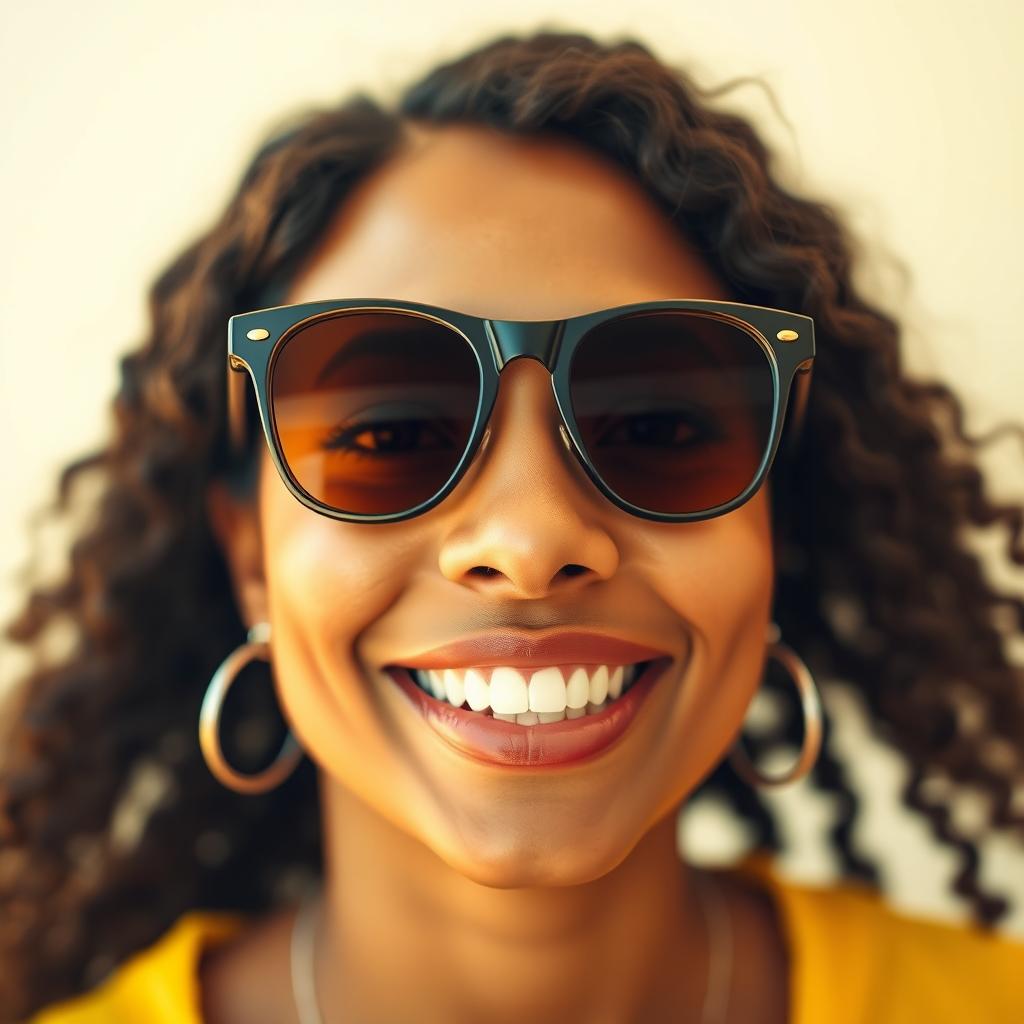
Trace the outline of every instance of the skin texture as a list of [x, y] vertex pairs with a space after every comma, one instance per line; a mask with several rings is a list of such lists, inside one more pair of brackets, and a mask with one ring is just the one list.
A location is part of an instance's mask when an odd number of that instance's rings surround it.
[[[768, 486], [732, 513], [698, 524], [661, 524], [633, 517], [605, 500], [561, 442], [550, 380], [539, 362], [518, 358], [503, 373], [488, 444], [446, 502], [414, 520], [384, 525], [339, 523], [305, 508], [288, 493], [264, 451], [256, 503], [237, 506], [215, 485], [208, 507], [247, 623], [271, 621], [274, 676], [283, 713], [319, 771], [324, 824], [325, 920], [318, 937], [318, 990], [325, 1022], [698, 1020], [706, 983], [709, 944], [690, 869], [677, 853], [675, 821], [679, 806], [729, 750], [762, 676], [774, 581]], [[563, 139], [510, 139], [477, 125], [413, 130], [408, 149], [362, 182], [339, 210], [321, 245], [294, 281], [287, 302], [358, 296], [409, 298], [493, 318], [561, 318], [624, 303], [675, 297], [734, 298], [626, 172]], [[584, 766], [525, 771], [478, 764], [448, 749], [415, 714], [380, 668], [426, 648], [498, 626], [594, 628], [664, 649], [674, 661], [618, 745]], [[294, 1021], [288, 970], [290, 911], [279, 913], [205, 959], [200, 978], [209, 1021]], [[787, 956], [773, 905], [748, 883], [724, 879], [737, 944], [730, 1020], [786, 1020]]]

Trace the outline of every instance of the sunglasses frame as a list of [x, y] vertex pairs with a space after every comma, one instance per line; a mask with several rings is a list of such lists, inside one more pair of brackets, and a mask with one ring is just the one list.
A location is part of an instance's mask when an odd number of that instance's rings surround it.
[[[348, 522], [379, 523], [408, 520], [436, 506], [455, 488], [486, 441], [502, 368], [515, 358], [526, 356], [538, 359], [548, 369], [561, 421], [559, 428], [562, 440], [601, 492], [618, 507], [643, 519], [681, 523], [708, 520], [735, 510], [755, 494], [771, 468], [780, 447], [791, 392], [794, 397], [784, 454], [793, 449], [802, 429], [815, 352], [813, 319], [803, 314], [736, 302], [693, 299], [671, 299], [627, 304], [556, 320], [519, 321], [488, 319], [416, 301], [375, 298], [351, 298], [275, 306], [234, 315], [229, 318], [227, 360], [227, 396], [229, 443], [233, 455], [243, 452], [246, 433], [245, 382], [238, 374], [247, 372], [254, 386], [263, 432], [277, 470], [290, 493], [305, 506], [328, 517]], [[428, 500], [402, 512], [375, 514], [346, 512], [322, 503], [302, 488], [289, 470], [278, 443], [270, 395], [271, 372], [283, 345], [301, 329], [318, 320], [358, 312], [398, 312], [421, 316], [454, 330], [471, 346], [479, 368], [480, 390], [474, 423], [465, 450], [445, 484]], [[574, 351], [592, 328], [627, 314], [680, 309], [727, 322], [744, 330], [765, 352], [772, 373], [774, 401], [770, 439], [757, 472], [746, 489], [730, 501], [710, 509], [687, 513], [667, 513], [641, 508], [620, 497], [606, 484], [588, 455], [572, 409], [568, 376]]]

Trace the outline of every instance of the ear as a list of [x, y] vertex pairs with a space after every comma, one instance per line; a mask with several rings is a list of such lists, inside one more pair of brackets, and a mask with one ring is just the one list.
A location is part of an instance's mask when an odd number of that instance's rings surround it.
[[241, 619], [248, 628], [258, 622], [268, 620], [269, 613], [257, 497], [242, 502], [231, 495], [222, 481], [216, 480], [208, 486], [205, 501], [207, 515], [212, 531], [222, 550], [232, 579], [233, 590]]

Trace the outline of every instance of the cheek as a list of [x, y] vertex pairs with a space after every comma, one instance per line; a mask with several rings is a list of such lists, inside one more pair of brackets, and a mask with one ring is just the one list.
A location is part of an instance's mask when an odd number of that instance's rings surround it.
[[767, 614], [766, 607], [770, 603], [774, 577], [773, 548], [768, 505], [763, 492], [736, 511], [705, 522], [677, 528], [661, 548], [665, 592], [673, 605], [686, 620], [702, 627], [716, 625], [709, 635], [720, 636], [734, 624], [763, 636], [762, 621], [755, 629], [749, 618], [753, 612]]
[[271, 603], [290, 620], [306, 624], [304, 631], [313, 636], [327, 633], [344, 635], [358, 630], [360, 622], [372, 617], [372, 606], [383, 599], [388, 584], [394, 581], [395, 574], [387, 571], [388, 556], [379, 546], [368, 542], [361, 532], [375, 528], [333, 521], [298, 506], [295, 511], [268, 527], [265, 542], [267, 579]]
[[288, 626], [305, 634], [311, 640], [322, 637], [338, 640], [352, 636], [387, 603], [401, 586], [400, 551], [396, 545], [397, 533], [393, 527], [348, 523], [331, 519], [306, 508], [290, 494], [267, 457], [263, 464], [260, 498], [265, 564], [270, 603]]
[[757, 497], [737, 511], [675, 532], [663, 551], [662, 594], [692, 636], [693, 649], [692, 682], [678, 712], [684, 716], [679, 726], [690, 736], [697, 721], [709, 746], [708, 755], [715, 754], [739, 723], [761, 679], [766, 646], [765, 628], [770, 616], [774, 584], [773, 546], [767, 503]]
[[386, 611], [402, 591], [406, 581], [405, 554], [409, 546], [400, 544], [401, 530], [335, 521], [303, 507], [287, 490], [275, 475], [266, 479], [260, 498], [268, 608], [273, 627], [274, 664], [279, 696], [300, 739], [313, 746], [334, 745], [370, 713], [371, 696], [361, 677], [354, 654], [359, 635]]

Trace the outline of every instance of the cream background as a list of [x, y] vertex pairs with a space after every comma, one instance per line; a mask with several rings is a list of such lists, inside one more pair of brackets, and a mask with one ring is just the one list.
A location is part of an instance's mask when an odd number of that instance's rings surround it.
[[[763, 76], [778, 96], [783, 119], [757, 86], [744, 85], [720, 104], [749, 113], [777, 153], [784, 179], [800, 192], [832, 202], [854, 228], [865, 249], [857, 277], [870, 297], [898, 315], [906, 326], [905, 359], [911, 370], [951, 381], [967, 403], [969, 428], [981, 433], [1008, 415], [1023, 420], [1024, 354], [1020, 329], [1024, 82], [1024, 7], [1010, 0], [985, 0], [980, 4], [877, 0], [835, 6], [810, 0], [632, 3], [522, 0], [399, 2], [188, 0], [160, 3], [39, 1], [4, 5], [0, 20], [0, 172], [3, 218], [0, 276], [0, 422], [7, 456], [0, 512], [0, 619], [12, 615], [19, 591], [15, 574], [29, 551], [28, 515], [53, 494], [56, 468], [102, 442], [121, 354], [137, 346], [145, 329], [145, 293], [158, 271], [217, 214], [266, 126], [293, 106], [331, 102], [361, 87], [385, 100], [431, 64], [500, 33], [545, 26], [640, 38], [668, 61], [686, 66], [708, 85], [746, 74]], [[840, 715], [839, 741], [854, 757], [853, 778], [867, 787], [860, 844], [881, 862], [892, 901], [913, 912], [958, 919], [965, 908], [945, 893], [955, 858], [929, 843], [925, 827], [898, 807], [900, 760], [867, 736], [856, 700], [837, 692], [826, 696]], [[825, 881], [835, 869], [820, 840], [831, 805], [800, 784], [771, 797], [794, 846], [781, 865], [795, 877]], [[731, 857], [744, 837], [711, 806], [695, 807], [681, 821], [680, 843], [695, 860]], [[1024, 935], [1024, 856], [1007, 841], [988, 843], [983, 879], [1014, 894], [1018, 907], [1006, 928]], [[1024, 500], [1024, 448], [1004, 439], [985, 456], [997, 498]], [[21, 654], [3, 645], [0, 683], [7, 683], [24, 667]], [[58, 567], [63, 549], [55, 530], [42, 535], [48, 562]], [[1021, 589], [1021, 574], [993, 570], [1000, 582]], [[965, 823], [981, 806], [970, 795], [960, 805]], [[1000, 551], [999, 536], [976, 540], [986, 553]]]

